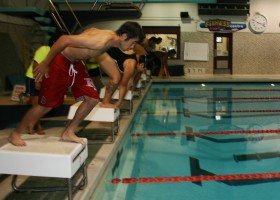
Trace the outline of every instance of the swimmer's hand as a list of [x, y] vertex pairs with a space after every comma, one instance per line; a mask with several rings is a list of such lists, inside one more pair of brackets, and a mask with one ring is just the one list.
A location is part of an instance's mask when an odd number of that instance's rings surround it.
[[33, 71], [35, 82], [41, 82], [43, 77], [43, 76], [47, 76], [49, 70], [49, 66], [43, 62], [41, 63], [35, 68], [34, 69]]
[[143, 72], [145, 70], [145, 66], [144, 63], [137, 63], [137, 66], [136, 67], [138, 72]]

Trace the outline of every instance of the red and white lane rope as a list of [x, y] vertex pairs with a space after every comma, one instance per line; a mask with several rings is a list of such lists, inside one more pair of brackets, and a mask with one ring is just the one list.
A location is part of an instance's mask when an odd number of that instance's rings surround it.
[[167, 133], [139, 133], [131, 134], [132, 137], [149, 137], [166, 136], [182, 136], [186, 135], [187, 136], [206, 135], [217, 135], [236, 134], [267, 134], [276, 133], [280, 133], [280, 130], [278, 129], [274, 129], [276, 130], [243, 130], [225, 131], [217, 131], [199, 132], [181, 132], [171, 133], [173, 132]]
[[146, 183], [156, 183], [177, 182], [190, 182], [211, 181], [219, 181], [234, 180], [265, 179], [271, 179], [280, 178], [280, 173], [257, 173], [255, 174], [240, 174], [220, 175], [215, 175], [195, 176], [182, 176], [162, 177], [152, 177], [132, 178], [121, 178], [123, 179], [116, 178], [112, 179], [111, 183], [115, 184], [119, 184], [121, 183], [125, 184]]

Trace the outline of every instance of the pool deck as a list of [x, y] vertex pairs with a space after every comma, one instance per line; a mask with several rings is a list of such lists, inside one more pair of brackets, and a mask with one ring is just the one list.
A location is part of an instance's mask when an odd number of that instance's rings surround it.
[[[118, 134], [114, 143], [108, 144], [89, 144], [89, 154], [87, 162], [88, 184], [83, 190], [80, 190], [75, 193], [74, 199], [80, 200], [87, 199], [93, 199], [92, 193], [98, 184], [98, 179], [100, 179], [106, 170], [106, 166], [114, 155], [132, 119], [134, 114], [142, 100], [142, 99], [151, 83], [150, 81], [143, 90], [142, 88], [142, 94], [140, 98], [135, 98], [133, 101], [134, 106], [133, 112], [129, 115], [121, 115], [120, 120], [120, 125]], [[220, 75], [210, 76], [200, 75], [198, 76], [172, 77], [168, 79], [165, 78], [161, 79], [153, 77], [153, 82], [182, 82], [180, 81], [189, 82], [269, 82], [273, 83], [280, 82], [280, 75], [271, 75], [267, 76], [259, 75]], [[14, 192], [11, 186], [12, 176], [5, 176], [0, 174], [0, 199], [17, 199], [20, 195], [20, 199], [50, 199], [61, 199], [61, 197], [66, 198], [68, 193], [64, 192], [51, 192], [59, 194], [52, 194], [43, 192], [41, 193], [20, 193]], [[67, 121], [67, 116], [45, 119], [44, 119], [49, 126], [44, 129], [47, 135], [59, 137]], [[13, 127], [0, 130], [0, 146], [1, 146], [7, 143], [7, 137], [13, 128]], [[84, 131], [91, 130], [97, 126], [105, 126], [102, 123], [98, 124], [95, 122], [87, 123], [85, 127], [82, 126], [78, 127]], [[18, 185], [29, 181], [29, 177], [23, 176], [19, 176], [18, 181]], [[38, 178], [43, 182], [45, 178]], [[49, 178], [46, 182], [53, 182]]]

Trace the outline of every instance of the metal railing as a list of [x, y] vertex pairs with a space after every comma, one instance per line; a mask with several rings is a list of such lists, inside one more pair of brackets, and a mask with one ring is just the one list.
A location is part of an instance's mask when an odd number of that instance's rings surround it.
[[[71, 31], [70, 33], [69, 29], [64, 22], [57, 8], [52, 1], [53, 0], [49, 0], [49, 9], [51, 16], [58, 27], [62, 32], [69, 34], [71, 34]], [[65, 2], [67, 6], [75, 20], [77, 25], [79, 25], [82, 30], [83, 28], [80, 22], [74, 12], [71, 6], [67, 0], [65, 0]], [[97, 1], [99, 0], [95, 0]]]
[[[73, 28], [72, 26], [72, 31], [69, 30], [69, 26], [68, 28], [60, 15], [58, 7], [54, 4], [52, 0], [49, 0], [49, 10], [52, 18], [56, 24], [59, 29], [63, 32], [69, 34], [73, 33], [75, 31], [77, 27], [79, 27], [83, 30], [84, 29], [82, 25], [76, 15], [73, 9], [68, 0], [64, 0], [64, 2], [67, 6], [68, 9], [73, 17], [75, 21], [75, 24]], [[91, 12], [102, 10], [104, 9], [117, 8], [120, 6], [122, 8], [141, 10], [144, 6], [145, 4], [144, 0], [143, 0], [137, 5], [134, 4], [133, 1], [119, 1], [105, 0], [101, 2], [98, 0], [93, 0], [93, 2], [89, 2], [89, 10], [87, 11], [93, 11]]]

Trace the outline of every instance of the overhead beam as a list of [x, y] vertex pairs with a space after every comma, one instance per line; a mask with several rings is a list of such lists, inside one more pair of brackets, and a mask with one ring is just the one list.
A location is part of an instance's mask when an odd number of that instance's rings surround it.
[[[132, 1], [128, 1], [130, 2], [135, 3], [217, 3], [217, 0], [130, 0]], [[68, 0], [68, 3], [86, 4], [93, 4], [93, 1], [91, 0]], [[54, 3], [65, 3], [65, 0], [53, 0]], [[99, 0], [98, 3], [106, 3], [109, 1], [103, 0]], [[119, 0], [117, 1], [111, 1], [111, 3], [120, 3], [120, 1]], [[123, 0], [125, 1], [122, 2], [129, 2], [127, 1]]]

